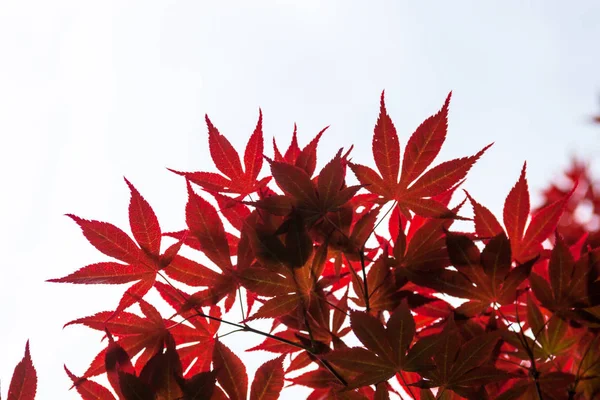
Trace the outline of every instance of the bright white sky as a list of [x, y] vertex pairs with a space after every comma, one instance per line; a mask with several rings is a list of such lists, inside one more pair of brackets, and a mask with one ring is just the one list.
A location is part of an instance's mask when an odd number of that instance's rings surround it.
[[[28, 337], [39, 378], [38, 399], [76, 399], [62, 368], [63, 363], [80, 375], [102, 345], [99, 334], [81, 327], [61, 328], [67, 321], [115, 307], [124, 288], [94, 287], [44, 283], [46, 279], [64, 276], [80, 267], [107, 259], [88, 244], [77, 226], [63, 214], [108, 221], [128, 230], [127, 209], [130, 194], [122, 178], [129, 178], [156, 210], [164, 231], [184, 228], [185, 184], [164, 167], [188, 171], [213, 169], [208, 154], [204, 113], [241, 149], [256, 122], [259, 106], [263, 108], [265, 135], [287, 145], [294, 121], [298, 123], [302, 146], [323, 126], [331, 124], [320, 149], [320, 165], [340, 147], [355, 143], [354, 161], [371, 164], [370, 142], [381, 90], [386, 89], [388, 109], [398, 129], [402, 146], [419, 123], [440, 108], [448, 91], [453, 90], [448, 138], [439, 160], [471, 155], [490, 142], [497, 142], [472, 171], [465, 187], [478, 199], [500, 215], [504, 198], [517, 178], [523, 161], [528, 160], [528, 177], [533, 191], [542, 187], [564, 167], [573, 152], [592, 157], [600, 151], [599, 128], [589, 125], [589, 116], [598, 112], [599, 71], [600, 3], [593, 0], [571, 3], [559, 1], [488, 2], [460, 1], [450, 2], [273, 0], [226, 2], [172, 1], [19, 1], [3, 1], [0, 7], [0, 181], [3, 186], [0, 211], [0, 322], [0, 376], [4, 393]], [[227, 344], [242, 350], [262, 340], [245, 333], [228, 337]]]

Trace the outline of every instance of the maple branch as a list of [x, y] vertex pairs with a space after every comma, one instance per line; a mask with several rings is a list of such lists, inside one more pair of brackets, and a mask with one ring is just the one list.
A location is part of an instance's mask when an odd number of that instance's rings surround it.
[[365, 263], [365, 259], [364, 254], [366, 243], [371, 236], [375, 231], [376, 229], [392, 210], [396, 205], [398, 201], [394, 200], [393, 204], [379, 220], [374, 226], [367, 238], [360, 249], [359, 254], [360, 259], [363, 278], [363, 281], [366, 312], [368, 313], [370, 310], [369, 295], [367, 278], [365, 269], [366, 269]]
[[[527, 354], [531, 361], [530, 374], [534, 380], [536, 390], [539, 400], [543, 400], [543, 397], [539, 380], [539, 372], [536, 367], [533, 351], [528, 344], [521, 325], [519, 316], [518, 311], [518, 307], [515, 307], [516, 313], [517, 324], [519, 327], [519, 333], [513, 328], [513, 332], [516, 334], [519, 341], [525, 350]], [[505, 321], [509, 323], [509, 328], [512, 328], [514, 323], [509, 320], [499, 308], [496, 309]], [[535, 336], [534, 339], [535, 342]]]
[[520, 322], [518, 311], [518, 307], [516, 307], [515, 312], [517, 323], [520, 329], [519, 332], [520, 336], [517, 336], [524, 348], [531, 362], [530, 374], [534, 380], [536, 390], [539, 400], [543, 400], [543, 397], [540, 383], [539, 382], [539, 372], [536, 367], [535, 358], [533, 353], [533, 349], [530, 348], [528, 344]]
[[[368, 313], [370, 309], [369, 300], [368, 285], [366, 277], [364, 252], [366, 241], [361, 247], [358, 253], [360, 259], [363, 278], [363, 292], [365, 301], [366, 311]], [[325, 219], [337, 230], [347, 239], [349, 240], [349, 237], [332, 221], [325, 215]], [[346, 255], [346, 259], [348, 263], [349, 268], [355, 275], [355, 272], [347, 256]], [[373, 232], [372, 230], [369, 237]]]
[[[350, 270], [352, 274], [357, 280], [357, 282], [360, 278], [358, 276], [346, 254], [344, 254], [344, 256], [348, 265], [348, 269]], [[359, 287], [364, 297], [368, 296], [368, 294], [366, 293], [364, 293], [364, 287]]]
[[237, 289], [238, 293], [238, 295], [240, 307], [242, 318], [242, 320], [246, 320], [246, 318], [243, 306], [242, 298], [241, 293], [241, 289], [239, 285], [238, 285]]
[[[206, 318], [237, 328], [236, 330], [228, 333], [229, 334], [241, 331], [248, 331], [280, 342], [298, 348], [307, 352], [320, 362], [343, 386], [347, 386], [347, 382], [333, 367], [327, 360], [321, 359], [318, 355], [313, 352], [313, 349], [309, 349], [299, 343], [253, 328], [246, 324], [240, 324], [222, 319], [222, 318], [212, 316], [204, 313], [195, 306], [192, 307], [197, 316]], [[182, 299], [185, 303], [189, 300], [178, 288], [173, 285], [167, 277], [157, 270], [157, 274], [163, 278], [168, 285], [172, 287], [175, 291]], [[314, 344], [312, 346], [314, 349]]]
[[[258, 330], [251, 327], [247, 325], [243, 325], [243, 327], [241, 330], [252, 332], [281, 342], [287, 344], [294, 346], [301, 349], [305, 351], [311, 355], [317, 360], [344, 386], [348, 385], [346, 381], [333, 367], [328, 361], [321, 358], [311, 350], [302, 345], [269, 333]], [[232, 324], [238, 325], [234, 323], [228, 323]]]
[[217, 337], [219, 337], [219, 339], [221, 339], [232, 334], [243, 330], [241, 329], [236, 329], [234, 330], [233, 330]]
[[397, 199], [393, 201], [392, 205], [374, 226], [369, 236], [374, 233], [375, 229], [380, 225], [387, 216], [394, 208], [398, 203]]

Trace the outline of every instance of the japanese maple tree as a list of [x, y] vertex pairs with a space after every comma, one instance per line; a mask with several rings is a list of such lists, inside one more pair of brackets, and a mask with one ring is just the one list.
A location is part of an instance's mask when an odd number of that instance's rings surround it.
[[[597, 230], [574, 216], [584, 201], [600, 216], [597, 189], [585, 165], [576, 162], [568, 172], [569, 187], [553, 186], [545, 192], [545, 204], [532, 210], [525, 163], [513, 188], [507, 193], [501, 220], [461, 187], [470, 169], [491, 145], [474, 146], [469, 156], [434, 164], [447, 136], [450, 93], [439, 110], [421, 124], [402, 146], [382, 95], [372, 141], [373, 168], [354, 162], [351, 148], [341, 149], [317, 172], [317, 149], [325, 128], [302, 148], [295, 127], [290, 146], [282, 152], [273, 139], [273, 152], [266, 155], [261, 112], [242, 156], [207, 116], [208, 148], [217, 171], [185, 172], [172, 169], [186, 187], [188, 197], [180, 230], [164, 233], [151, 206], [130, 181], [129, 232], [109, 223], [68, 215], [79, 227], [88, 241], [111, 260], [95, 262], [52, 282], [80, 284], [130, 284], [107, 310], [66, 323], [83, 325], [103, 333], [107, 345], [78, 375], [63, 367], [84, 400], [137, 399], [278, 399], [285, 385], [310, 387], [309, 399], [522, 399], [567, 400], [600, 398], [600, 243]], [[263, 342], [246, 350], [271, 352], [250, 380], [242, 354], [236, 354], [221, 341], [225, 327], [235, 328], [235, 335], [262, 335]], [[16, 368], [7, 399], [34, 399], [36, 378], [27, 344], [25, 357]], [[149, 291], [156, 291], [167, 304], [157, 307], [144, 298]], [[269, 319], [273, 324], [267, 332], [253, 327], [255, 319]], [[237, 301], [242, 306], [242, 319], [235, 320], [231, 309]], [[106, 373], [111, 391], [93, 379]], [[184, 246], [202, 255], [196, 259], [182, 255]], [[169, 305], [173, 312], [159, 312]]]

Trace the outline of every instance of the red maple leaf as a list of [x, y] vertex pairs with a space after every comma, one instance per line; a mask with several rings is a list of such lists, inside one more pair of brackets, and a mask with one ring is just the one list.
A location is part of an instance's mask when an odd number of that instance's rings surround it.
[[244, 167], [242, 167], [238, 153], [225, 136], [220, 133], [207, 116], [205, 118], [208, 127], [209, 143], [209, 148], [212, 160], [217, 168], [223, 175], [210, 172], [181, 172], [170, 169], [171, 171], [183, 176], [188, 180], [208, 190], [238, 194], [242, 198], [267, 184], [270, 178], [257, 179], [262, 167], [264, 142], [262, 128], [262, 113], [259, 109], [259, 118], [255, 129], [246, 146], [244, 154]]
[[385, 108], [384, 95], [382, 92], [379, 117], [375, 127], [372, 145], [373, 155], [379, 174], [369, 167], [358, 164], [350, 163], [351, 168], [359, 180], [369, 191], [382, 197], [386, 201], [396, 201], [403, 214], [410, 219], [410, 211], [426, 217], [450, 217], [454, 215], [442, 204], [432, 198], [451, 188], [464, 178], [471, 167], [492, 144], [485, 147], [473, 156], [447, 161], [432, 168], [425, 172], [439, 152], [446, 137], [448, 108], [451, 94], [449, 94], [441, 110], [424, 121], [412, 135], [406, 146], [400, 173], [400, 146], [395, 127]]
[[297, 127], [294, 123], [294, 129], [291, 143], [290, 144], [284, 155], [282, 155], [277, 146], [274, 138], [273, 137], [274, 161], [286, 163], [297, 167], [301, 169], [311, 178], [316, 167], [317, 155], [316, 151], [320, 139], [323, 134], [328, 128], [327, 126], [319, 132], [307, 146], [300, 150], [297, 139]]
[[[506, 234], [510, 240], [512, 255], [513, 259], [522, 263], [542, 253], [542, 244], [556, 228], [567, 201], [575, 188], [566, 196], [536, 211], [529, 221], [530, 209], [530, 203], [528, 187], [526, 177], [526, 163], [524, 163], [519, 179], [506, 198], [504, 205], [503, 219], [506, 230]], [[476, 234], [481, 238], [490, 238], [504, 232], [499, 222], [487, 208], [478, 203], [467, 193], [469, 199], [473, 207]]]
[[124, 293], [113, 316], [124, 310], [135, 303], [137, 299], [142, 298], [153, 286], [158, 271], [170, 264], [182, 245], [181, 241], [171, 246], [161, 255], [160, 251], [161, 239], [161, 230], [155, 213], [147, 202], [127, 179], [125, 180], [131, 191], [131, 200], [129, 206], [129, 215], [130, 227], [137, 244], [123, 231], [110, 223], [83, 219], [71, 214], [68, 214], [81, 228], [88, 241], [101, 252], [124, 263], [112, 262], [102, 262], [86, 266], [71, 274], [61, 278], [46, 280], [50, 282], [85, 284], [119, 284], [138, 281]]

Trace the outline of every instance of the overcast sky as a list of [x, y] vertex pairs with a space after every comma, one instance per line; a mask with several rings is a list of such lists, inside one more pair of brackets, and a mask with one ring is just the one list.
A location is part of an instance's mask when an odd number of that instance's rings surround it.
[[[88, 244], [77, 226], [63, 214], [71, 212], [84, 218], [108, 221], [128, 231], [127, 208], [130, 194], [122, 178], [126, 176], [153, 206], [165, 231], [184, 228], [185, 184], [166, 169], [215, 171], [208, 156], [205, 112], [239, 149], [244, 145], [262, 106], [266, 139], [288, 144], [294, 121], [298, 123], [301, 146], [326, 124], [332, 126], [323, 139], [319, 155], [320, 165], [340, 147], [355, 143], [354, 161], [372, 165], [370, 146], [381, 91], [385, 88], [389, 113], [397, 126], [402, 146], [421, 121], [440, 108], [448, 92], [453, 89], [448, 138], [438, 161], [473, 154], [490, 142], [496, 143], [473, 169], [464, 188], [500, 216], [504, 198], [516, 180], [523, 162], [527, 159], [530, 187], [535, 193], [565, 167], [572, 152], [596, 158], [600, 150], [600, 130], [589, 123], [590, 114], [598, 113], [600, 84], [600, 2], [594, 0], [570, 2], [544, 0], [511, 2], [489, 1], [265, 1], [45, 1], [2, 1], [0, 7], [0, 175], [2, 187], [0, 214], [0, 344], [0, 375], [4, 395], [15, 364], [22, 356], [28, 337], [39, 380], [38, 399], [76, 399], [61, 365], [80, 375], [103, 345], [97, 332], [77, 327], [61, 328], [70, 320], [115, 307], [124, 287], [89, 287], [43, 283], [48, 278], [61, 277], [85, 265], [108, 259]], [[240, 334], [229, 336], [227, 344], [242, 350], [262, 339]]]

